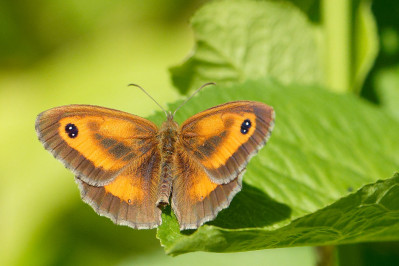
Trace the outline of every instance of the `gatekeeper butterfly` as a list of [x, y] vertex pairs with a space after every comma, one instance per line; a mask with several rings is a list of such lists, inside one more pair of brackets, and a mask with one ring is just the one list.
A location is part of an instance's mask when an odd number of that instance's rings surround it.
[[36, 120], [35, 128], [39, 139], [47, 150], [73, 172], [83, 200], [91, 206], [98, 214], [108, 217], [115, 223], [141, 229], [153, 228], [160, 225], [162, 208], [170, 204], [180, 224], [180, 230], [195, 229], [204, 223], [215, 218], [218, 213], [229, 205], [235, 195], [241, 190], [243, 173], [249, 160], [265, 144], [269, 137], [274, 124], [274, 109], [263, 103], [251, 101], [236, 101], [219, 105], [198, 113], [187, 120], [180, 126], [174, 121], [174, 113], [166, 112], [166, 120], [159, 129], [153, 122], [125, 112], [92, 105], [70, 105], [52, 108], [39, 114]]

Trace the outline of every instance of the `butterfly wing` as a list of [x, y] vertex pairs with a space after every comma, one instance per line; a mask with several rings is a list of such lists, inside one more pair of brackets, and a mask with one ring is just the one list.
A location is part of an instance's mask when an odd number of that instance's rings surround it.
[[195, 115], [183, 123], [181, 127], [181, 144], [190, 155], [201, 164], [203, 168], [213, 182], [219, 184], [227, 183], [235, 179], [237, 176], [246, 166], [251, 157], [265, 144], [269, 137], [274, 124], [274, 112], [273, 108], [263, 103], [250, 101], [238, 101], [228, 103], [211, 108]]
[[104, 186], [92, 186], [76, 178], [81, 194], [82, 199], [91, 206], [100, 215], [110, 218], [114, 223], [128, 226], [139, 229], [148, 229], [158, 227], [161, 223], [161, 210], [156, 205], [157, 188], [159, 179], [160, 158], [159, 154], [152, 152], [143, 158], [141, 162], [129, 166], [110, 183]]
[[241, 189], [242, 183], [242, 176], [243, 172], [239, 173], [235, 179], [226, 184], [216, 184], [212, 182], [205, 171], [198, 162], [181, 147], [177, 151], [175, 159], [175, 178], [173, 182], [172, 203], [172, 207], [180, 225], [180, 230], [191, 229], [196, 229], [204, 223], [215, 218], [219, 211], [229, 206], [232, 199]]
[[99, 214], [109, 217], [116, 223], [128, 225], [135, 228], [152, 228], [161, 223], [161, 212], [156, 206], [156, 190], [160, 174], [160, 155], [156, 138], [157, 128], [152, 122], [130, 114], [106, 108], [86, 105], [70, 105], [50, 109], [38, 115], [36, 122], [36, 129], [39, 139], [43, 143], [44, 147], [74, 173], [81, 192], [82, 198], [94, 208]]
[[[58, 107], [45, 111], [38, 115], [36, 122], [36, 129], [39, 139], [43, 144], [45, 148], [49, 151], [79, 178], [86, 183], [93, 185], [104, 185], [112, 181], [117, 175], [123, 171], [125, 167], [133, 161], [140, 160], [141, 156], [155, 148], [157, 144], [155, 139], [157, 128], [153, 123], [140, 117], [119, 111], [101, 107], [82, 105], [72, 105], [66, 106]], [[76, 136], [73, 136], [74, 131], [76, 131]]]
[[172, 205], [180, 224], [180, 229], [194, 229], [206, 222], [215, 218], [219, 211], [228, 207], [235, 194], [241, 190], [243, 173], [249, 160], [266, 142], [270, 135], [274, 122], [274, 112], [272, 108], [262, 103], [246, 101], [239, 101], [220, 105], [202, 112], [192, 117], [182, 124], [175, 161], [175, 178], [173, 182]]

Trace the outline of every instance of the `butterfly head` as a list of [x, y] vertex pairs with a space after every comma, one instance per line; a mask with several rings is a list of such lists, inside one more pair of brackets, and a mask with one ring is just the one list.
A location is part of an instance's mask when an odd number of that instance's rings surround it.
[[173, 120], [174, 118], [174, 113], [170, 112], [172, 111], [167, 111], [166, 114], [167, 120]]
[[175, 120], [174, 122], [174, 117], [172, 112], [168, 111], [170, 112], [166, 112], [167, 117], [166, 121], [163, 122], [161, 128], [160, 132], [167, 131], [172, 131], [177, 132], [179, 127], [178, 123]]

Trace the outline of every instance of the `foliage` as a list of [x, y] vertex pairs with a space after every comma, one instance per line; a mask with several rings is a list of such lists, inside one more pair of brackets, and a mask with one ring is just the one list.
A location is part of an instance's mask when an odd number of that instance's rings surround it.
[[[256, 80], [229, 87], [220, 87], [204, 91], [180, 111], [178, 118], [190, 116], [203, 108], [223, 102], [240, 99], [258, 100], [274, 106], [276, 111], [276, 126], [269, 143], [249, 164], [244, 179], [244, 188], [235, 198], [229, 208], [218, 215], [217, 219], [193, 232], [179, 232], [177, 223], [173, 215], [163, 214], [164, 222], [157, 234], [168, 253], [175, 254], [198, 250], [223, 252], [240, 251], [274, 247], [284, 247], [300, 245], [318, 245], [351, 243], [360, 241], [397, 240], [399, 227], [397, 194], [398, 176], [384, 181], [376, 180], [390, 178], [399, 164], [399, 142], [396, 135], [399, 130], [399, 123], [384, 112], [351, 95], [338, 95], [319, 88], [295, 86], [285, 86], [278, 83], [264, 80]], [[381, 224], [387, 227], [383, 230], [380, 229]], [[389, 207], [385, 206], [381, 202], [389, 203]], [[366, 202], [371, 206], [363, 206]]]
[[[370, 12], [370, 2], [358, 1], [353, 4], [352, 37], [344, 36], [337, 42], [336, 30], [329, 25], [329, 13], [324, 24], [313, 15], [320, 6], [314, 1], [298, 7], [287, 2], [249, 1], [216, 1], [205, 6], [194, 15], [192, 23], [197, 43], [192, 54], [183, 65], [171, 69], [174, 82], [181, 92], [187, 92], [207, 81], [215, 81], [221, 86], [204, 92], [196, 99], [191, 101], [182, 115], [186, 117], [218, 103], [239, 99], [252, 99], [270, 104], [276, 111], [276, 128], [268, 145], [248, 166], [248, 171], [244, 178], [244, 188], [228, 209], [219, 214], [216, 220], [194, 232], [179, 232], [173, 212], [163, 213], [164, 223], [158, 230], [158, 235], [167, 252], [174, 255], [199, 250], [225, 252], [303, 245], [319, 245], [353, 243], [368, 241], [397, 240], [399, 225], [395, 220], [398, 216], [397, 188], [398, 176], [388, 179], [399, 167], [399, 157], [395, 151], [399, 148], [399, 141], [396, 136], [399, 131], [399, 124], [387, 114], [354, 96], [329, 93], [326, 89], [341, 91], [359, 91], [376, 55], [377, 41], [375, 22]], [[394, 108], [396, 98], [388, 98], [390, 110]], [[345, 43], [351, 45], [350, 49], [342, 48]], [[344, 27], [340, 33], [350, 34]], [[388, 209], [382, 202], [389, 203]], [[341, 80], [335, 83], [334, 78]]]
[[[340, 265], [371, 265], [397, 262], [397, 203], [398, 140], [399, 50], [399, 2], [387, 0], [372, 1], [368, 0], [250, 0], [210, 1], [204, 0], [98, 1], [94, 2], [41, 0], [35, 1], [1, 1], [0, 71], [1, 131], [0, 177], [1, 223], [0, 265], [44, 264], [59, 265], [114, 264], [124, 262], [128, 265], [169, 264], [196, 265], [220, 263], [232, 265], [253, 264], [264, 260], [274, 265], [313, 265], [315, 258], [311, 247], [276, 249], [269, 248], [327, 244], [338, 245]], [[251, 160], [244, 178], [244, 187], [228, 208], [220, 213], [216, 219], [195, 231], [179, 232], [175, 218], [170, 210], [163, 214], [164, 224], [157, 230], [140, 231], [114, 225], [111, 221], [97, 215], [81, 201], [72, 175], [43, 150], [36, 137], [33, 124], [38, 113], [51, 107], [74, 103], [94, 104], [126, 111], [145, 117], [155, 109], [153, 103], [144, 96], [126, 85], [133, 82], [142, 85], [161, 105], [176, 101], [179, 92], [187, 94], [207, 81], [216, 81], [219, 86], [206, 88], [179, 111], [177, 118], [179, 122], [204, 109], [222, 102], [240, 99], [253, 99], [272, 105], [277, 111], [276, 126], [268, 145]], [[173, 89], [166, 68], [182, 59], [192, 45], [188, 20], [194, 12], [190, 23], [194, 33], [194, 47], [184, 63], [171, 69], [172, 80], [177, 90]], [[155, 236], [156, 232], [169, 255], [201, 250], [225, 252], [268, 248], [260, 251], [215, 254], [210, 252], [195, 252], [172, 258], [166, 256]], [[163, 114], [150, 117], [159, 123], [164, 119]], [[180, 101], [170, 105], [172, 110]], [[364, 241], [385, 241], [369, 243]]]

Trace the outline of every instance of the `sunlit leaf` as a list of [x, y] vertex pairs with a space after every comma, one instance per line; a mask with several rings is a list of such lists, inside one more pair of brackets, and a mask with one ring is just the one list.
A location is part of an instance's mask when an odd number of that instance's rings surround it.
[[177, 119], [180, 121], [204, 109], [224, 102], [241, 99], [262, 101], [274, 107], [276, 112], [276, 125], [269, 142], [249, 164], [244, 179], [243, 189], [235, 198], [228, 209], [222, 211], [214, 221], [196, 231], [180, 232], [177, 222], [172, 213], [165, 212], [162, 217], [164, 221], [157, 234], [168, 253], [177, 254], [199, 250], [223, 252], [240, 251], [276, 247], [286, 247], [298, 245], [312, 245], [337, 244], [362, 241], [391, 240], [398, 238], [399, 234], [394, 234], [399, 227], [398, 216], [399, 202], [394, 198], [399, 196], [397, 185], [399, 177], [375, 183], [378, 179], [388, 179], [399, 167], [399, 140], [396, 135], [399, 130], [399, 123], [384, 112], [351, 95], [339, 95], [317, 88], [307, 88], [299, 86], [283, 86], [278, 83], [259, 79], [230, 87], [219, 87], [203, 91], [199, 96], [193, 99], [179, 111]]
[[171, 69], [175, 85], [183, 93], [189, 89], [196, 88], [206, 82], [212, 81], [221, 84], [230, 84], [236, 82], [241, 82], [249, 78], [255, 78], [271, 76], [285, 83], [295, 82], [304, 83], [321, 83], [323, 73], [320, 59], [319, 48], [316, 42], [317, 32], [315, 28], [300, 9], [287, 2], [283, 3], [262, 1], [218, 1], [206, 5], [195, 14], [191, 21], [195, 36], [196, 46], [193, 53], [183, 65]]

